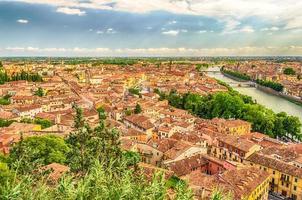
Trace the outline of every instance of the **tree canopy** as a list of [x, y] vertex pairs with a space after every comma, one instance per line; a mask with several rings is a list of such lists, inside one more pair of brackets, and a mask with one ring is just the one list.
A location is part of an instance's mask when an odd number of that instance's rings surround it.
[[287, 75], [295, 75], [296, 73], [294, 69], [290, 67], [288, 67], [284, 69], [283, 73]]

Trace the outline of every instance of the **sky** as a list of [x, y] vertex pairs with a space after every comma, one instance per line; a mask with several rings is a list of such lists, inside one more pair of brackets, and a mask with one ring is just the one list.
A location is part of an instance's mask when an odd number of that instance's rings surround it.
[[262, 56], [287, 55], [298, 56], [302, 55], [302, 0], [297, 0], [0, 0], [0, 56], [133, 56]]

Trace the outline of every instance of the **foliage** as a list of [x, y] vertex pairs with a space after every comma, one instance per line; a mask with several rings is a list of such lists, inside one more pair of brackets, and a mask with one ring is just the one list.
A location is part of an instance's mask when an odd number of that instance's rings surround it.
[[[13, 147], [9, 160], [11, 173], [19, 175], [12, 178], [6, 179], [5, 184], [0, 184], [0, 199], [26, 199], [49, 200], [56, 199], [60, 200], [73, 199], [137, 199], [162, 200], [167, 199], [167, 191], [166, 182], [163, 173], [155, 173], [152, 180], [148, 181], [138, 167], [130, 167], [140, 161], [139, 154], [132, 152], [123, 152], [120, 150], [119, 137], [117, 130], [105, 128], [103, 120], [100, 119], [100, 125], [92, 130], [83, 118], [81, 109], [74, 105], [76, 113], [74, 126], [75, 130], [69, 136], [66, 140], [67, 146], [63, 139], [52, 136], [42, 136], [23, 139]], [[55, 184], [49, 185], [47, 176], [42, 174], [32, 174], [32, 170], [37, 168], [40, 164], [48, 164], [52, 162], [67, 163], [71, 168], [71, 172], [65, 175]], [[187, 200], [192, 199], [192, 193], [188, 188], [186, 184], [179, 184], [176, 188], [176, 199]]]
[[8, 160], [11, 168], [18, 168], [19, 173], [25, 173], [35, 169], [41, 165], [46, 165], [55, 162], [64, 164], [66, 161], [66, 155], [70, 149], [65, 142], [63, 138], [57, 136], [51, 135], [47, 135], [43, 136], [34, 136], [23, 139], [21, 136], [21, 141], [14, 146], [13, 147], [10, 152]]
[[209, 64], [205, 63], [201, 63], [203, 64], [196, 64], [196, 70], [199, 71], [200, 71], [204, 68], [208, 68], [209, 66]]
[[[162, 173], [156, 173], [153, 177], [151, 181], [147, 181], [142, 174], [137, 171], [132, 170], [123, 165], [119, 168], [115, 167], [114, 161], [111, 161], [109, 166], [94, 160], [93, 163], [88, 172], [81, 177], [77, 177], [75, 174], [67, 174], [59, 180], [58, 184], [52, 185], [47, 184], [47, 177], [45, 176], [36, 177], [31, 175], [22, 175], [17, 177], [3, 185], [0, 185], [0, 199], [6, 200], [15, 199], [24, 199], [47, 200], [58, 199], [56, 200], [77, 199], [99, 199], [108, 200], [115, 199], [162, 200], [167, 199], [167, 190], [165, 186], [165, 180]], [[176, 193], [177, 199], [186, 200], [192, 199], [192, 192], [186, 187], [180, 184], [177, 188]], [[118, 172], [119, 176], [115, 176]]]
[[278, 92], [282, 92], [284, 87], [282, 84], [271, 81], [267, 81], [258, 79], [257, 78], [256, 83], [263, 86], [268, 87]]
[[136, 153], [138, 152], [129, 151], [125, 151], [124, 153], [123, 151], [123, 160], [125, 160], [127, 166], [133, 166], [138, 164], [141, 160], [140, 154]]
[[10, 103], [10, 97], [12, 96], [8, 95], [6, 95], [0, 98], [0, 105], [9, 105]]
[[23, 123], [36, 124], [41, 125], [42, 130], [43, 129], [48, 128], [54, 125], [53, 124], [51, 121], [50, 121], [46, 119], [37, 118], [33, 119], [28, 118], [24, 118], [19, 121]]
[[[13, 178], [13, 174], [9, 169], [6, 163], [4, 163], [0, 161], [0, 186], [5, 184]], [[1, 189], [0, 191], [1, 193]]]
[[31, 82], [41, 82], [43, 81], [42, 76], [36, 73], [30, 73], [23, 71], [20, 73], [15, 73], [10, 76], [5, 72], [0, 72], [0, 84], [4, 84], [6, 82], [22, 80], [25, 80]]
[[37, 91], [35, 93], [36, 96], [43, 97], [45, 95], [44, 91], [40, 86]]
[[14, 121], [15, 120], [9, 120], [1, 119], [0, 117], [0, 127], [7, 127], [11, 125]]
[[138, 114], [142, 112], [142, 108], [141, 108], [140, 104], [137, 103], [135, 107], [134, 112], [136, 114]]
[[296, 73], [294, 69], [289, 67], [287, 68], [285, 68], [283, 72], [285, 75], [295, 75]]
[[240, 72], [230, 70], [222, 69], [221, 71], [226, 74], [228, 74], [234, 77], [245, 80], [251, 80], [251, 77], [249, 75], [240, 73]]
[[169, 104], [177, 108], [184, 109], [202, 118], [211, 119], [216, 117], [221, 118], [229, 119], [233, 118], [245, 120], [251, 122], [253, 131], [264, 133], [272, 137], [289, 137], [293, 139], [301, 140], [302, 138], [300, 131], [301, 127], [301, 123], [297, 117], [289, 116], [285, 113], [275, 114], [272, 110], [268, 109], [261, 105], [257, 104], [248, 96], [239, 94], [239, 93], [233, 90], [226, 92], [220, 92], [212, 95], [202, 96], [196, 94], [188, 93], [181, 95], [174, 90], [164, 97], [169, 101]]
[[114, 158], [117, 160], [121, 159], [122, 155], [122, 152], [119, 146], [119, 133], [114, 129], [109, 129], [105, 128], [104, 122], [104, 118], [100, 120], [99, 126], [93, 129], [86, 123], [83, 117], [82, 109], [75, 105], [74, 108], [76, 112], [75, 120], [75, 124], [74, 126], [76, 130], [70, 134], [66, 140], [67, 143], [71, 146], [71, 150], [68, 155], [68, 163], [70, 164], [72, 171], [79, 171], [86, 172], [92, 164], [94, 158], [104, 163], [108, 163], [110, 158]]
[[136, 95], [140, 95], [140, 89], [136, 88], [129, 88], [128, 90], [130, 94]]
[[234, 199], [232, 198], [232, 194], [230, 193], [226, 194], [222, 192], [219, 188], [215, 188], [211, 195], [211, 200], [230, 200]]

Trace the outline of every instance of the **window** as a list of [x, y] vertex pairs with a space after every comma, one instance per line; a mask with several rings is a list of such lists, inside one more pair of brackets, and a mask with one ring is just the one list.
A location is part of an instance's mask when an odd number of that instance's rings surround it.
[[298, 178], [295, 178], [295, 182], [297, 183], [298, 182]]
[[273, 174], [275, 174], [275, 171], [273, 169]]
[[297, 190], [297, 186], [295, 186], [293, 188], [295, 192]]

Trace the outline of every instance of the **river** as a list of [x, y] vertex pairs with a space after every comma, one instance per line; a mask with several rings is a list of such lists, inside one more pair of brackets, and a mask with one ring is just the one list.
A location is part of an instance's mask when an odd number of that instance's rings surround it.
[[[277, 96], [270, 94], [264, 92], [253, 87], [232, 87], [236, 90], [242, 94], [248, 95], [252, 97], [258, 103], [265, 106], [266, 107], [271, 109], [277, 113], [280, 112], [286, 112], [287, 114], [299, 117], [301, 122], [302, 122], [302, 106], [300, 106], [287, 100]], [[219, 71], [219, 67], [214, 67], [212, 68], [208, 68], [207, 71], [216, 71], [216, 73], [210, 72], [207, 73], [208, 76], [213, 77], [219, 80], [223, 81], [227, 83], [236, 83], [240, 84], [241, 83], [225, 76], [221, 73], [217, 71]]]

